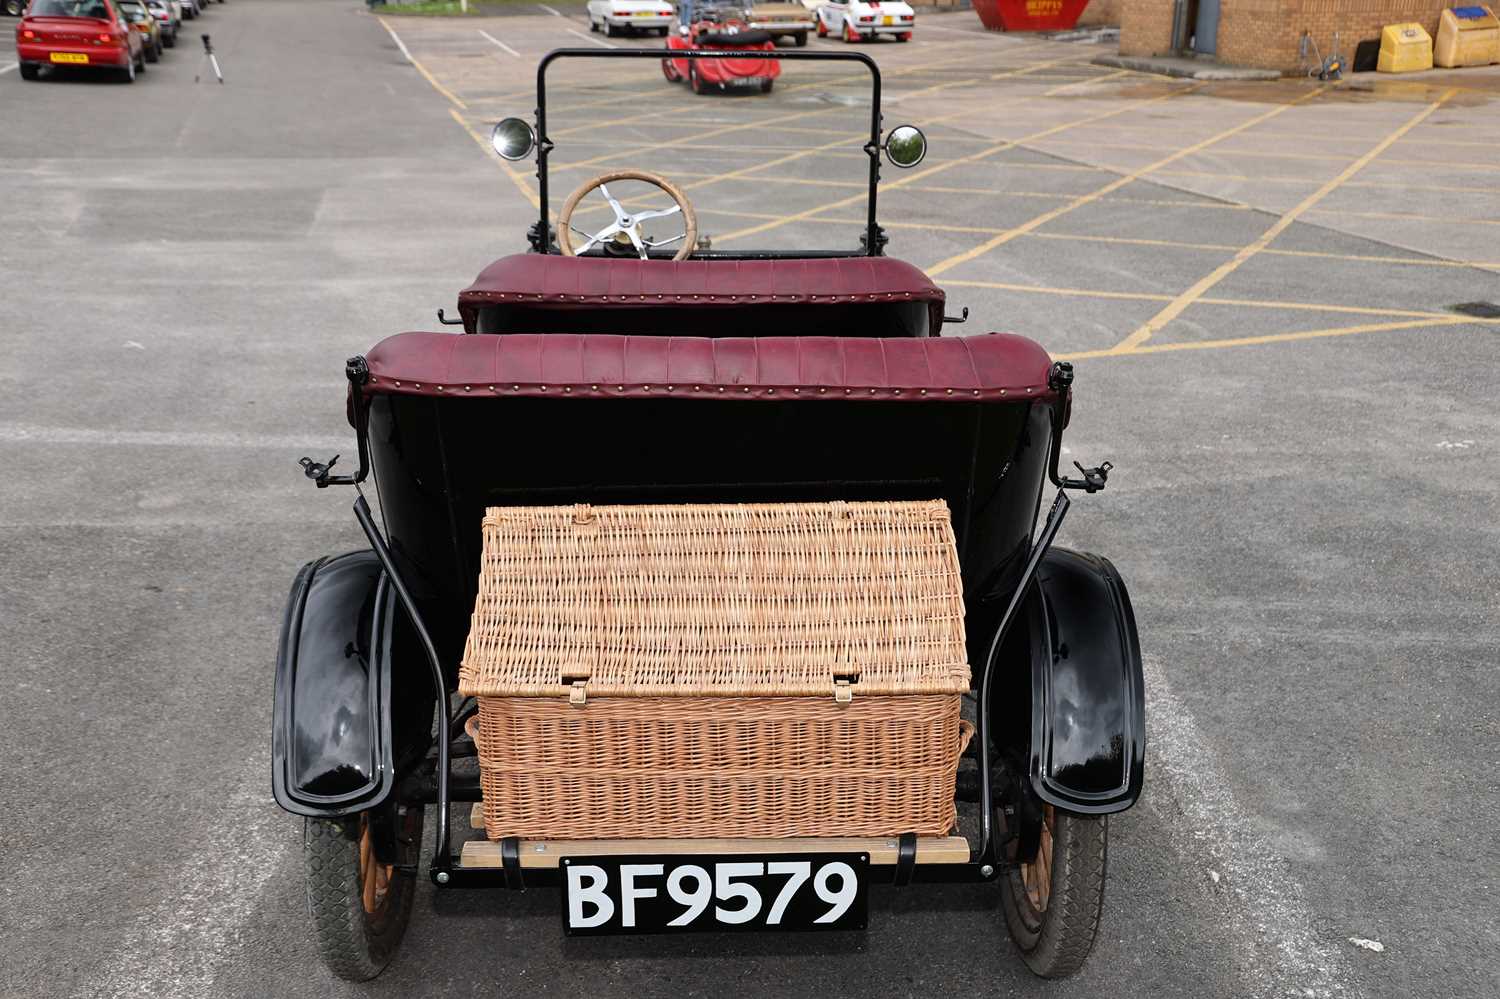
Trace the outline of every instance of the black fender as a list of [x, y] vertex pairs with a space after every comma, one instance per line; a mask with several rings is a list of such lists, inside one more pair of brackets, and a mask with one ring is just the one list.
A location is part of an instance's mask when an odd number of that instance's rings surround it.
[[283, 617], [275, 679], [272, 746], [273, 790], [277, 804], [291, 813], [314, 817], [338, 817], [364, 811], [384, 802], [394, 785], [391, 655], [395, 597], [374, 551], [365, 550], [317, 560], [305, 565], [295, 578]]
[[1042, 800], [1069, 811], [1096, 814], [1124, 811], [1136, 802], [1143, 782], [1145, 743], [1144, 682], [1136, 624], [1126, 587], [1108, 558], [1054, 547], [1042, 559], [1026, 607], [1031, 648], [1031, 727], [1029, 779], [1032, 790]]

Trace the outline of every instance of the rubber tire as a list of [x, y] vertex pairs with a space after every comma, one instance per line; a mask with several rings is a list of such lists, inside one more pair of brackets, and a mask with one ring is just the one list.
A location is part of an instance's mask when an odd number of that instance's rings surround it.
[[164, 44], [166, 48], [175, 48], [177, 36], [176, 32], [171, 33], [173, 34], [164, 37]]
[[4, 13], [9, 16], [18, 17], [23, 13], [25, 5], [21, 0], [5, 0], [4, 5]]
[[131, 59], [127, 61], [127, 66], [117, 71], [121, 82], [128, 83], [134, 83], [137, 75], [141, 67], [140, 60]]
[[688, 81], [693, 93], [701, 95], [704, 91], [704, 85], [698, 73], [695, 62], [689, 61]]
[[[356, 982], [372, 980], [388, 965], [406, 932], [416, 892], [416, 873], [394, 872], [389, 890], [397, 895], [386, 923], [373, 932], [362, 902], [359, 868], [359, 844], [344, 823], [309, 818], [304, 820], [304, 857], [309, 910], [319, 955], [332, 974], [346, 981]], [[420, 843], [420, 822], [416, 825]]]
[[591, 33], [598, 33], [599, 27], [597, 23], [590, 16], [589, 23], [589, 29]]
[[1054, 814], [1052, 886], [1047, 908], [1038, 918], [1027, 897], [1019, 869], [1008, 870], [1001, 880], [1001, 904], [1008, 931], [1031, 971], [1042, 978], [1064, 978], [1080, 970], [1092, 949], [1102, 911], [1107, 862], [1108, 816], [1080, 816], [1057, 809]]
[[761, 93], [768, 94], [772, 91], [774, 84], [774, 79], [767, 79], [761, 82], [760, 89]]
[[669, 59], [662, 59], [662, 70], [665, 78], [668, 82], [675, 83], [682, 81], [682, 77], [674, 67], [673, 60]]
[[39, 79], [40, 71], [40, 65], [32, 63], [21, 63], [18, 68], [19, 74], [23, 80], [34, 81]]
[[794, 43], [796, 47], [806, 47], [808, 40], [808, 36], [806, 31], [799, 31], [794, 36]]
[[621, 32], [617, 26], [610, 22], [606, 21], [604, 24], [605, 33], [607, 37], [612, 38], [618, 37]]

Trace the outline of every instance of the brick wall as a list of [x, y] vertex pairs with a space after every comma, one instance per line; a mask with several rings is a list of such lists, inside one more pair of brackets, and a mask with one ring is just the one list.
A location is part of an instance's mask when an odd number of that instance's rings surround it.
[[1132, 56], [1150, 56], [1170, 53], [1171, 49], [1172, 33], [1173, 0], [1120, 0], [1120, 54]]
[[1090, 0], [1079, 19], [1078, 26], [1120, 26], [1120, 0]]
[[[1216, 54], [1220, 63], [1297, 72], [1302, 65], [1299, 55], [1302, 33], [1308, 32], [1324, 57], [1332, 52], [1333, 34], [1338, 31], [1340, 50], [1348, 64], [1358, 42], [1379, 37], [1383, 25], [1413, 21], [1422, 24], [1435, 39], [1441, 11], [1452, 4], [1446, 0], [1222, 0]], [[1170, 52], [1173, 0], [1118, 0], [1122, 4], [1120, 52], [1125, 55], [1156, 55]]]

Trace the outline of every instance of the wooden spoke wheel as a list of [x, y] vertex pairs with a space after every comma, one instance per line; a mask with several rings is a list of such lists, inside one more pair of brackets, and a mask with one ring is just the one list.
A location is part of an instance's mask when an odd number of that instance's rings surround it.
[[1001, 903], [1007, 928], [1029, 968], [1040, 977], [1061, 978], [1072, 974], [1081, 968], [1092, 948], [1102, 910], [1107, 854], [1108, 817], [1075, 814], [1044, 804], [1042, 808], [1035, 855], [1009, 870], [1001, 882]]
[[399, 809], [392, 803], [347, 820], [305, 819], [304, 850], [308, 903], [318, 949], [325, 964], [337, 977], [350, 981], [365, 981], [375, 977], [386, 967], [404, 936], [412, 908], [416, 885], [415, 867], [420, 851], [423, 816], [422, 808]]

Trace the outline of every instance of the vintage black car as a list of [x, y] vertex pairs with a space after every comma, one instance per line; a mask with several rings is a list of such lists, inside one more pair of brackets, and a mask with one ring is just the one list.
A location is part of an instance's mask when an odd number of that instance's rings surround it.
[[[886, 256], [875, 204], [882, 150], [899, 167], [925, 155], [926, 139], [910, 126], [881, 131], [878, 68], [863, 54], [779, 52], [778, 60], [843, 59], [872, 74], [868, 217], [860, 249], [809, 253], [703, 250], [690, 203], [667, 179], [636, 173], [672, 196], [671, 207], [634, 214], [608, 193], [609, 175], [582, 184], [553, 223], [548, 208], [547, 68], [559, 59], [650, 58], [646, 50], [561, 50], [541, 60], [535, 122], [508, 119], [495, 127], [495, 149], [511, 160], [535, 155], [542, 204], [528, 253], [496, 260], [457, 299], [462, 330], [398, 333], [346, 362], [348, 416], [356, 434], [357, 468], [301, 459], [315, 485], [375, 488], [380, 521], [360, 491], [353, 508], [370, 546], [310, 561], [295, 577], [282, 628], [275, 686], [272, 787], [279, 806], [304, 819], [308, 904], [323, 957], [334, 974], [357, 981], [379, 974], [403, 937], [421, 873], [440, 889], [556, 886], [577, 893], [561, 872], [571, 861], [627, 852], [690, 862], [706, 888], [708, 866], [765, 872], [755, 857], [858, 854], [860, 904], [866, 884], [995, 882], [1005, 925], [1028, 965], [1041, 976], [1069, 975], [1087, 958], [1101, 914], [1109, 816], [1132, 806], [1142, 789], [1145, 732], [1141, 656], [1127, 589], [1108, 558], [1052, 546], [1072, 493], [1103, 490], [1110, 465], [1060, 472], [1061, 437], [1071, 415], [1073, 370], [1021, 335], [945, 336], [945, 294], [917, 268]], [[458, 666], [474, 609], [485, 508], [528, 505], [916, 500], [944, 501], [957, 545], [972, 683], [967, 710], [977, 731], [952, 783], [971, 828], [931, 843], [899, 830], [853, 845], [767, 840], [532, 843], [512, 836], [455, 847], [449, 805], [480, 801], [480, 783], [453, 762], [476, 751], [465, 731], [476, 704], [456, 696]], [[593, 233], [572, 228], [574, 208], [598, 189], [613, 219]], [[725, 929], [710, 912], [701, 919], [608, 929]], [[770, 898], [784, 886], [747, 877], [729, 890]], [[674, 239], [649, 236], [642, 222], [681, 221]], [[436, 825], [434, 852], [422, 863], [423, 822]], [[775, 929], [763, 914], [733, 928]]]

